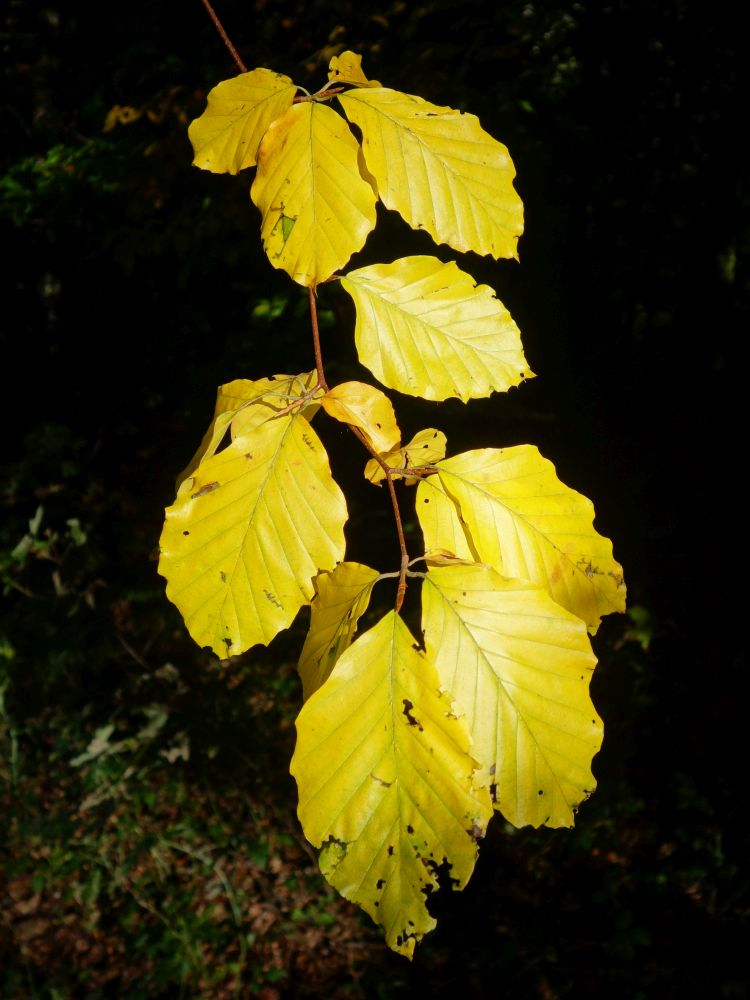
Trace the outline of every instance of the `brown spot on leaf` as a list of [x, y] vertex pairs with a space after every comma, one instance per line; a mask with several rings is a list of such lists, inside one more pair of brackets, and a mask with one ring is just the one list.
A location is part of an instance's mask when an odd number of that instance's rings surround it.
[[283, 610], [283, 604], [276, 598], [277, 597], [265, 588], [263, 592], [267, 600], [272, 604], [278, 608]]
[[201, 487], [198, 491], [191, 495], [191, 499], [195, 499], [207, 494], [211, 492], [220, 487], [220, 482], [211, 482]]
[[412, 714], [414, 706], [412, 702], [408, 699], [403, 699], [403, 713], [405, 716], [409, 725], [416, 728], [421, 732], [423, 732], [423, 726]]

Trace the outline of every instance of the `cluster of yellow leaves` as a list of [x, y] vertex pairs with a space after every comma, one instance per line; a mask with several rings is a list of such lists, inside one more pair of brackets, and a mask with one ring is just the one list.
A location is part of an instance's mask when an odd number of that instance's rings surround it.
[[[428, 231], [438, 243], [499, 257], [516, 257], [516, 244], [523, 228], [523, 208], [512, 183], [515, 173], [507, 148], [482, 130], [476, 117], [368, 81], [361, 68], [361, 57], [347, 51], [332, 60], [329, 75], [332, 94], [297, 98], [297, 89], [289, 77], [261, 68], [220, 83], [209, 93], [207, 110], [188, 129], [195, 153], [194, 165], [218, 173], [235, 173], [258, 164], [250, 195], [262, 215], [261, 234], [270, 261], [302, 285], [316, 286], [338, 272], [362, 246], [376, 222], [375, 200], [400, 213], [411, 227]], [[352, 87], [336, 97], [348, 119], [362, 131], [361, 147], [344, 120], [323, 102], [339, 90], [336, 83]]]
[[298, 741], [292, 767], [300, 792], [300, 818], [309, 840], [323, 848], [322, 869], [331, 883], [383, 925], [389, 946], [411, 956], [416, 941], [435, 924], [424, 905], [445, 864], [459, 889], [466, 883], [493, 806], [515, 825], [572, 826], [578, 806], [596, 787], [590, 765], [602, 742], [602, 724], [588, 693], [595, 662], [586, 627], [594, 632], [602, 614], [624, 609], [624, 582], [609, 541], [594, 531], [592, 504], [559, 481], [551, 464], [528, 446], [434, 459], [435, 474], [420, 479], [416, 508], [425, 539], [428, 569], [422, 583], [422, 646], [418, 646], [399, 618], [391, 613], [357, 639], [358, 620], [366, 613], [377, 572], [366, 566], [346, 562], [318, 578], [310, 628], [300, 661], [306, 703], [297, 721]]
[[[602, 742], [602, 725], [588, 692], [595, 661], [589, 639], [604, 614], [624, 610], [625, 585], [610, 542], [593, 528], [593, 504], [560, 481], [553, 466], [532, 446], [470, 451], [446, 459], [446, 435], [430, 427], [403, 443], [393, 406], [381, 389], [353, 380], [329, 389], [311, 372], [226, 384], [218, 392], [214, 416], [193, 459], [183, 472], [162, 533], [160, 571], [195, 640], [224, 658], [270, 640], [309, 603], [311, 623], [298, 664], [304, 696], [292, 769], [298, 785], [300, 819], [309, 841], [321, 848], [321, 869], [332, 885], [382, 924], [389, 946], [410, 957], [418, 940], [435, 925], [426, 901], [446, 872], [457, 889], [466, 884], [494, 808], [515, 825], [571, 826], [578, 806], [596, 786], [590, 765]], [[365, 78], [358, 55], [346, 52], [331, 61], [328, 90], [301, 99], [289, 78], [261, 68], [220, 84], [210, 93], [206, 112], [189, 127], [198, 167], [231, 174], [258, 165], [250, 196], [261, 211], [261, 234], [270, 262], [311, 288], [337, 274], [374, 228], [376, 199], [440, 243], [497, 257], [515, 257], [523, 209], [512, 184], [514, 170], [505, 147], [482, 130], [476, 118], [384, 87]], [[351, 271], [340, 279], [356, 309], [355, 339], [360, 360], [386, 387], [431, 400], [472, 399], [507, 390], [530, 377], [517, 326], [493, 292], [449, 262], [417, 256]], [[381, 573], [345, 559], [346, 505], [311, 422], [319, 408], [354, 429], [373, 454], [363, 473], [374, 484], [400, 479], [416, 487], [416, 510], [425, 545], [422, 591], [421, 641], [417, 642], [395, 610], [356, 633]], [[334, 96], [362, 136], [362, 144], [326, 102]]]

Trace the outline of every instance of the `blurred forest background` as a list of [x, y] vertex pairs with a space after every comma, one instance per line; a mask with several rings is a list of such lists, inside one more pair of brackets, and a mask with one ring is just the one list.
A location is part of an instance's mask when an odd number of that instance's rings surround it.
[[[419, 946], [413, 964], [388, 952], [368, 919], [327, 889], [296, 820], [294, 783], [287, 773], [301, 691], [294, 671], [305, 621], [272, 644], [222, 664], [193, 645], [165, 594], [153, 560], [165, 506], [212, 413], [217, 384], [313, 367], [304, 295], [264, 259], [247, 176], [219, 178], [192, 168], [186, 125], [202, 111], [209, 88], [237, 71], [200, 3], [60, 4], [7, 0], [2, 17], [3, 77], [0, 165], [3, 463], [0, 485], [0, 995], [12, 998], [375, 998], [746, 997], [748, 897], [747, 834], [740, 822], [747, 661], [741, 593], [747, 544], [741, 531], [738, 477], [745, 459], [738, 350], [748, 331], [748, 179], [736, 85], [739, 30], [724, 7], [673, 0], [582, 0], [575, 2], [220, 0], [217, 10], [247, 66], [273, 67], [312, 89], [321, 86], [330, 57], [347, 47], [363, 54], [367, 74], [397, 88], [473, 112], [511, 150], [527, 212], [519, 264], [469, 257], [461, 265], [497, 290], [521, 328], [535, 380], [506, 395], [467, 405], [395, 399], [404, 435], [431, 423], [447, 431], [450, 450], [534, 442], [566, 482], [595, 501], [598, 530], [612, 538], [629, 586], [630, 614], [607, 619], [594, 643], [600, 660], [592, 690], [607, 735], [594, 767], [600, 785], [572, 831], [517, 830], [495, 818], [466, 891], [436, 897], [438, 928]], [[328, 424], [334, 471], [351, 498], [350, 556], [387, 570], [394, 541], [387, 498], [360, 479], [364, 456], [352, 437]], [[348, 305], [332, 285], [321, 293], [324, 347], [332, 379], [358, 376]], [[384, 211], [357, 263], [392, 259], [428, 245]]]

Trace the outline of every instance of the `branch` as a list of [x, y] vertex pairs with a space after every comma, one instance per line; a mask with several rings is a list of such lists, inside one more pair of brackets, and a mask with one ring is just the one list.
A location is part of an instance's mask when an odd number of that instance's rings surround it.
[[241, 72], [246, 73], [248, 70], [228, 36], [213, 8], [209, 0], [201, 0], [221, 37]]
[[401, 554], [401, 561], [395, 606], [397, 614], [403, 603], [407, 584], [406, 583], [407, 571], [410, 560], [406, 546], [404, 530], [394, 484], [389, 467], [373, 447], [359, 428], [348, 425], [352, 431], [382, 468], [386, 479], [392, 504]]
[[328, 392], [328, 386], [326, 381], [323, 366], [317, 313], [316, 296], [315, 288], [311, 286], [309, 289], [309, 299], [312, 325], [314, 354], [319, 386], [325, 391]]
[[[400, 510], [390, 469], [359, 428], [352, 425], [347, 425], [381, 467], [384, 472], [387, 483], [392, 504], [401, 553], [401, 561], [395, 606], [397, 614], [403, 604], [406, 588], [406, 580], [409, 557], [406, 545]], [[316, 298], [315, 288], [311, 286], [309, 290], [309, 299], [312, 324], [314, 355], [319, 386], [327, 393], [328, 387], [324, 373], [317, 315]]]

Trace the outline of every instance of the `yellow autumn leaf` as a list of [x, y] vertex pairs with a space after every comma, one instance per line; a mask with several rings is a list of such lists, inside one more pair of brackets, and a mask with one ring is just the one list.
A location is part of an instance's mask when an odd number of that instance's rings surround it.
[[413, 256], [387, 264], [378, 264], [354, 270], [342, 278], [342, 286], [353, 297], [356, 307], [355, 338], [360, 361], [385, 385], [400, 392], [438, 401], [455, 396], [463, 401], [488, 396], [494, 391], [504, 391], [532, 376], [523, 353], [518, 327], [488, 285], [476, 285], [471, 276], [460, 270], [454, 262], [444, 263], [431, 256]]
[[382, 85], [377, 81], [369, 81], [361, 68], [362, 56], [348, 50], [330, 59], [328, 77], [329, 81], [361, 87], [379, 87]]
[[314, 581], [315, 593], [311, 607], [311, 622], [298, 664], [298, 669], [303, 685], [303, 697], [307, 700], [328, 678], [337, 660], [352, 642], [357, 629], [358, 620], [367, 608], [373, 586], [379, 575], [377, 571], [359, 563], [345, 562], [340, 564], [332, 571], [319, 574]]
[[219, 387], [212, 421], [191, 460], [177, 478], [177, 484], [189, 487], [188, 479], [202, 461], [215, 453], [227, 431], [232, 420], [239, 409], [249, 400], [253, 399], [257, 394], [256, 382], [243, 379], [239, 379]]
[[265, 250], [273, 267], [285, 270], [298, 284], [313, 286], [325, 280], [346, 264], [352, 254], [361, 249], [376, 220], [375, 195], [371, 186], [361, 175], [358, 164], [358, 144], [343, 119], [330, 108], [317, 102], [303, 101], [291, 108], [268, 129], [259, 148], [257, 173], [250, 195], [262, 214], [261, 233]]
[[293, 410], [311, 422], [319, 407], [319, 396], [309, 396], [317, 384], [318, 378], [316, 370], [295, 376], [277, 375], [258, 380], [255, 384], [257, 390], [256, 395], [238, 410], [231, 423], [231, 433], [233, 438], [249, 433], [261, 424], [283, 412], [289, 412], [293, 404], [298, 400], [301, 405]]
[[[293, 399], [302, 396], [314, 386], [317, 380], [315, 371], [297, 376], [278, 375], [254, 381], [239, 379], [219, 387], [212, 421], [192, 459], [178, 477], [177, 483], [190, 490], [190, 485], [186, 481], [201, 462], [215, 453], [230, 426], [233, 438], [273, 416]], [[318, 406], [310, 403], [299, 411], [310, 421]]]
[[377, 180], [379, 195], [386, 207], [398, 211], [411, 227], [425, 230], [439, 243], [447, 243], [455, 249], [495, 257], [517, 257], [517, 241], [523, 230], [523, 205], [513, 186], [515, 170], [506, 147], [483, 130], [476, 116], [429, 103], [421, 98], [385, 88], [351, 90], [337, 96], [348, 118], [361, 129], [363, 151], [368, 167]]
[[369, 170], [365, 161], [363, 152], [361, 146], [358, 146], [357, 157], [358, 168], [361, 176], [370, 186], [377, 202], [378, 194], [377, 182], [374, 176]]
[[378, 624], [356, 640], [339, 659], [326, 683], [306, 702], [297, 720], [297, 744], [291, 767], [299, 789], [299, 815], [306, 837], [316, 846], [324, 845], [320, 867], [328, 881], [344, 896], [361, 906], [384, 928], [387, 944], [410, 958], [416, 941], [436, 925], [425, 900], [437, 884], [437, 869], [447, 862], [456, 888], [462, 888], [470, 877], [492, 808], [488, 790], [474, 785], [475, 763], [469, 752], [469, 738], [463, 721], [455, 717], [449, 696], [440, 690], [435, 665], [416, 648], [412, 635], [397, 614], [390, 611]]
[[189, 125], [188, 134], [194, 150], [194, 165], [212, 172], [236, 174], [242, 170], [255, 165], [259, 146], [263, 136], [273, 121], [282, 116], [292, 104], [297, 88], [288, 77], [263, 68], [259, 68], [220, 83], [209, 92], [206, 111]]
[[[624, 610], [626, 593], [621, 566], [613, 558], [612, 543], [593, 528], [594, 510], [592, 502], [560, 481], [553, 465], [530, 444], [504, 449], [483, 449], [463, 453], [438, 463], [438, 473], [443, 490], [454, 503], [465, 527], [467, 544], [479, 561], [492, 566], [502, 575], [528, 580], [545, 588], [555, 601], [583, 620], [594, 633], [603, 615]], [[453, 526], [445, 538], [435, 530], [426, 492], [416, 506], [428, 548], [451, 548], [456, 535]]]
[[459, 557], [449, 550], [443, 549], [429, 549], [424, 554], [423, 558], [428, 568], [444, 566], [467, 565], [475, 565], [476, 561], [472, 559]]
[[167, 596], [178, 607], [193, 638], [200, 646], [209, 646], [221, 657], [238, 654], [257, 643], [267, 643], [290, 624], [300, 607], [313, 597], [312, 581], [319, 570], [328, 570], [344, 558], [346, 507], [343, 495], [331, 476], [326, 451], [305, 417], [289, 414], [269, 420], [229, 444], [225, 449], [202, 462], [194, 472], [191, 492], [182, 492], [168, 510], [160, 542], [159, 572], [167, 578]]
[[329, 415], [335, 419], [358, 428], [363, 432], [374, 449], [379, 452], [386, 452], [398, 445], [401, 437], [392, 403], [384, 393], [372, 386], [359, 382], [354, 381], [339, 384], [320, 397], [320, 403]]
[[468, 529], [463, 521], [458, 507], [446, 493], [438, 475], [432, 475], [421, 480], [417, 487], [416, 510], [424, 538], [426, 551], [451, 553], [458, 558], [476, 562], [482, 561], [472, 546]]
[[590, 765], [602, 742], [603, 727], [590, 698], [589, 683], [596, 663], [584, 623], [555, 603], [543, 589], [523, 581], [504, 578], [488, 566], [474, 565], [433, 568], [425, 576], [422, 591], [422, 624], [427, 655], [435, 661], [442, 686], [451, 691], [472, 735], [472, 752], [481, 765], [497, 808], [513, 825], [572, 827], [578, 806], [596, 787]]
[[[407, 484], [414, 484], [417, 478], [405, 476], [406, 470], [432, 464], [445, 457], [446, 437], [443, 432], [430, 428], [417, 432], [408, 444], [381, 455], [388, 466], [403, 471], [390, 473], [393, 479], [404, 478]], [[382, 467], [374, 458], [367, 462], [365, 469], [365, 477], [374, 484], [378, 484], [386, 478]]]

